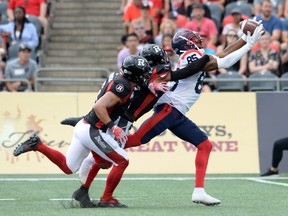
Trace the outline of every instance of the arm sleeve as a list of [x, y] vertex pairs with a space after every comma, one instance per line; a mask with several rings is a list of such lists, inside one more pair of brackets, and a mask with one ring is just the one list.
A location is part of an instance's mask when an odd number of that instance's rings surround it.
[[218, 68], [228, 68], [235, 64], [236, 62], [240, 60], [240, 58], [248, 52], [251, 48], [249, 44], [247, 44], [245, 45], [239, 49], [222, 58], [220, 58], [216, 56], [213, 56], [216, 58], [217, 62]]
[[194, 61], [186, 66], [185, 68], [176, 70], [171, 72], [171, 81], [174, 81], [186, 78], [195, 74], [203, 70], [204, 65], [209, 61], [209, 57], [208, 55], [204, 55], [203, 57], [199, 59]]

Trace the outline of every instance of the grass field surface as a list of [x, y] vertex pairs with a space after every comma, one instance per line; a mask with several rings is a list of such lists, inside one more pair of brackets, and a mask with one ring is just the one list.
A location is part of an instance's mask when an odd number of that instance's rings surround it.
[[[269, 216], [288, 216], [288, 174], [281, 174], [280, 177], [261, 178], [256, 175], [207, 175], [206, 188], [207, 193], [222, 201], [221, 205], [212, 207], [192, 203], [191, 198], [191, 194], [193, 189], [194, 177], [190, 175], [124, 175], [123, 179], [116, 190], [114, 195], [123, 203], [129, 206], [129, 208], [123, 209], [106, 209], [100, 208], [86, 209], [80, 208], [77, 202], [71, 199], [72, 194], [80, 185], [76, 175], [71, 176], [59, 175], [0, 175], [0, 216], [80, 216], [84, 215], [115, 216], [151, 216], [181, 216], [192, 215], [199, 216], [203, 215], [212, 216]], [[91, 199], [99, 199], [104, 188], [106, 176], [101, 174], [93, 183], [90, 192]]]

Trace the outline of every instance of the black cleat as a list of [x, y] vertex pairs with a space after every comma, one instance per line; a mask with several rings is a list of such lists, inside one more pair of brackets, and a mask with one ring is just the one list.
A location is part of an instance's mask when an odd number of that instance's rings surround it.
[[261, 174], [260, 176], [265, 177], [265, 176], [269, 176], [278, 175], [278, 171], [273, 171], [270, 169], [269, 168], [266, 172]]
[[110, 200], [106, 201], [103, 201], [102, 198], [98, 204], [98, 207], [107, 208], [127, 208], [128, 206], [124, 204], [121, 204], [116, 198], [112, 197]]
[[23, 153], [28, 152], [33, 150], [33, 152], [36, 148], [36, 147], [40, 142], [40, 138], [35, 134], [27, 140], [16, 147], [13, 153], [14, 156], [18, 156]]
[[88, 192], [88, 189], [86, 188], [81, 187], [75, 191], [72, 196], [72, 198], [73, 198], [81, 204], [79, 205], [83, 208], [93, 208], [97, 207], [97, 204], [93, 203], [90, 199]]
[[65, 125], [69, 125], [73, 127], [75, 127], [75, 126], [83, 117], [83, 116], [81, 117], [73, 117], [67, 118], [61, 121], [60, 124]]

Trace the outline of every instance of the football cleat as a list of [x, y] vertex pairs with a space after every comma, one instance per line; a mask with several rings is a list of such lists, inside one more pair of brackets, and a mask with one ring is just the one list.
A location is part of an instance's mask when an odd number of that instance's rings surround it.
[[124, 204], [121, 204], [116, 198], [112, 197], [111, 199], [107, 201], [103, 201], [101, 197], [101, 199], [99, 203], [98, 202], [98, 207], [109, 208], [127, 208], [128, 206]]
[[37, 148], [36, 147], [40, 142], [40, 138], [35, 134], [27, 140], [16, 147], [13, 153], [14, 156], [18, 156], [23, 153], [31, 151], [33, 151]]
[[278, 176], [278, 169], [277, 171], [273, 171], [270, 169], [269, 168], [266, 172], [261, 174], [260, 176], [264, 177], [267, 176]]
[[71, 125], [69, 126], [75, 127], [75, 125], [84, 117], [69, 117], [71, 118], [67, 118], [61, 121], [60, 124], [65, 125]]
[[83, 208], [92, 208], [97, 207], [97, 205], [91, 201], [91, 200], [88, 193], [88, 189], [84, 189], [81, 187], [75, 191], [72, 196], [72, 198], [73, 198], [81, 204], [79, 205]]
[[214, 198], [206, 193], [205, 191], [203, 192], [196, 192], [194, 191], [192, 195], [192, 201], [193, 203], [202, 204], [209, 206], [213, 206], [221, 204], [221, 201], [215, 198]]

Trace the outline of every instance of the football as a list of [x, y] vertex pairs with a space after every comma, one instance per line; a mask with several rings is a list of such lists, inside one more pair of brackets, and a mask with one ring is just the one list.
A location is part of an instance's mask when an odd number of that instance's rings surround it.
[[241, 21], [240, 24], [240, 28], [243, 32], [243, 33], [247, 35], [248, 30], [251, 34], [252, 36], [257, 26], [259, 25], [258, 22], [251, 20], [243, 20], [245, 21]]

